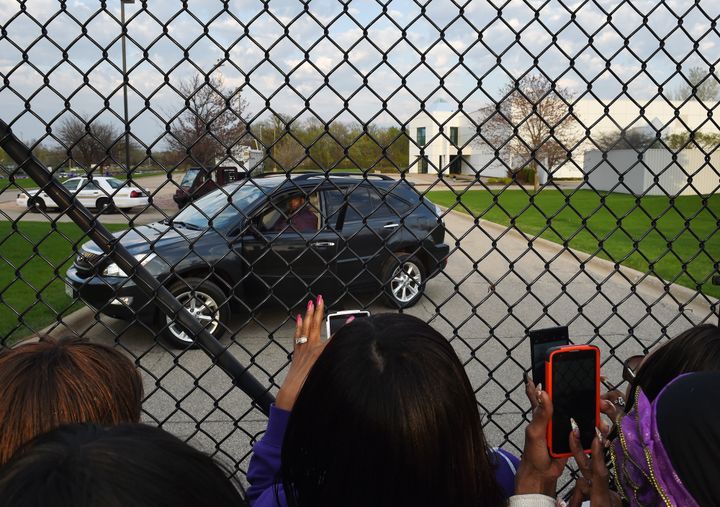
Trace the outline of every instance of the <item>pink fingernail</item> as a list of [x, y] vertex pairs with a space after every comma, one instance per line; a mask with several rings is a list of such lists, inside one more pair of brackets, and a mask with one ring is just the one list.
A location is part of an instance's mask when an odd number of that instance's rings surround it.
[[311, 299], [308, 303], [308, 307], [307, 305], [308, 310], [312, 309], [314, 305], [312, 300]]
[[296, 320], [297, 324], [301, 324], [302, 320], [301, 314], [298, 314]]
[[319, 305], [321, 304], [323, 300], [322, 295], [318, 295], [317, 300], [317, 304]]
[[355, 316], [350, 316], [346, 321], [345, 323], [348, 324], [352, 322], [354, 319], [355, 321]]

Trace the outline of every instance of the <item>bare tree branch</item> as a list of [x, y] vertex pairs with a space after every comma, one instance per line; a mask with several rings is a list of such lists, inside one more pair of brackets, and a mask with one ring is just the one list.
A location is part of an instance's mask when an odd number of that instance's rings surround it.
[[513, 167], [509, 171], [511, 176], [516, 169], [530, 167], [536, 171], [538, 162], [550, 169], [570, 156], [570, 152], [577, 140], [577, 120], [572, 114], [568, 105], [575, 94], [568, 89], [556, 86], [541, 75], [530, 75], [515, 83], [508, 83], [501, 92], [505, 98], [495, 105], [483, 107], [479, 112], [478, 142], [498, 152], [501, 156], [514, 159]]
[[231, 148], [242, 141], [247, 129], [245, 117], [248, 104], [242, 96], [239, 88], [228, 91], [220, 75], [205, 77], [198, 74], [180, 83], [178, 88], [185, 99], [185, 110], [173, 124], [168, 142], [171, 150], [190, 158], [192, 162], [207, 168], [214, 165], [215, 159], [229, 153]]

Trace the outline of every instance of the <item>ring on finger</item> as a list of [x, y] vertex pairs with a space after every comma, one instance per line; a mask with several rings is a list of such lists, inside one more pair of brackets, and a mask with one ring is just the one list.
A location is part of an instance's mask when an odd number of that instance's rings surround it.
[[621, 396], [619, 396], [615, 402], [615, 404], [621, 407], [624, 407], [625, 405], [625, 401], [623, 397]]
[[299, 336], [295, 341], [296, 344], [300, 345], [306, 343], [308, 340], [307, 336]]

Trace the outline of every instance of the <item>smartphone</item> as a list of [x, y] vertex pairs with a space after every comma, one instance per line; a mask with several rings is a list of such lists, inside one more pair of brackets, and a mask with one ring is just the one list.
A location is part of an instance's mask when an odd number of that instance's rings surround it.
[[369, 311], [359, 310], [347, 310], [328, 314], [326, 318], [326, 329], [328, 338], [335, 334], [346, 322], [348, 318], [354, 315], [355, 319], [366, 318], [370, 315]]
[[528, 333], [530, 339], [531, 353], [532, 378], [535, 385], [541, 382], [546, 385], [545, 376], [545, 369], [546, 351], [554, 347], [569, 345], [569, 335], [567, 326], [542, 329], [533, 330]]
[[546, 390], [553, 403], [553, 416], [547, 427], [547, 438], [550, 455], [555, 458], [570, 456], [569, 437], [571, 429], [570, 417], [574, 419], [579, 426], [581, 443], [585, 452], [589, 454], [596, 429], [600, 422], [599, 408], [600, 398], [600, 353], [597, 347], [589, 345], [570, 345], [549, 349], [545, 363], [547, 383]]

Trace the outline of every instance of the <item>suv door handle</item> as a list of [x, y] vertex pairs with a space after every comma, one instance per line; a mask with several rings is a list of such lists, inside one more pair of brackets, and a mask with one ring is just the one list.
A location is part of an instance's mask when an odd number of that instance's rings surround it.
[[392, 223], [384, 225], [384, 228], [388, 229], [395, 228], [399, 227], [401, 225], [396, 223], [395, 223]]
[[331, 247], [335, 246], [335, 243], [333, 242], [329, 242], [319, 241], [321, 242], [317, 242], [311, 243], [311, 246], [316, 247]]

